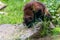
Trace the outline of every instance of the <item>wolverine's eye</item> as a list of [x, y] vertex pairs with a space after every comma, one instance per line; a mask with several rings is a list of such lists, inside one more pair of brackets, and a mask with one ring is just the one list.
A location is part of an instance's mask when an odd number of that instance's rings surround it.
[[29, 17], [30, 20], [32, 20], [32, 17]]
[[37, 10], [40, 11], [41, 11], [41, 9]]
[[42, 15], [42, 11], [40, 10], [39, 9], [36, 13], [40, 15], [41, 13]]
[[32, 8], [29, 9], [32, 10]]

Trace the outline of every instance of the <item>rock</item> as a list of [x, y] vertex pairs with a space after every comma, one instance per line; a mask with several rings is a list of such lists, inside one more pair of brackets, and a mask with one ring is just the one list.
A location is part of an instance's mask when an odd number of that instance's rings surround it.
[[52, 36], [47, 36], [42, 38], [36, 39], [39, 40], [60, 40], [60, 35], [54, 35]]
[[0, 40], [28, 40], [30, 38], [32, 40], [59, 40], [60, 38], [60, 36], [48, 36], [41, 38], [40, 37], [39, 33], [41, 29], [41, 24], [43, 23], [40, 22], [38, 23], [31, 28], [28, 28], [22, 24], [18, 25], [18, 24], [13, 25], [11, 24], [4, 24], [0, 25]]
[[38, 39], [31, 39], [34, 40], [52, 40], [52, 37], [50, 36], [45, 36], [47, 37], [43, 37]]
[[0, 1], [0, 10], [6, 7], [8, 5], [5, 4]]
[[50, 27], [51, 29], [55, 28], [55, 27], [51, 21], [50, 23]]
[[20, 36], [20, 39], [23, 40], [27, 40], [28, 38], [32, 38], [36, 36], [38, 33], [39, 32], [41, 31], [39, 31], [41, 27], [41, 22], [37, 23], [39, 24], [34, 25], [34, 27], [33, 28], [29, 28], [28, 30], [28, 28], [24, 30], [24, 34]]
[[5, 12], [0, 12], [0, 14], [5, 15], [9, 14]]
[[12, 40], [16, 39], [19, 35], [17, 35], [21, 32], [18, 31], [20, 30], [19, 27], [14, 26], [10, 24], [2, 24], [4, 25], [0, 25], [0, 40]]
[[[22, 24], [19, 25], [15, 24], [17, 25], [8, 24], [4, 24], [0, 25], [0, 40], [19, 40], [17, 39], [21, 40], [25, 40], [33, 35], [38, 32], [39, 29], [40, 31], [40, 24], [42, 23], [39, 23], [37, 24], [33, 27], [32, 28], [28, 28]], [[39, 26], [38, 27], [38, 25], [39, 25]]]

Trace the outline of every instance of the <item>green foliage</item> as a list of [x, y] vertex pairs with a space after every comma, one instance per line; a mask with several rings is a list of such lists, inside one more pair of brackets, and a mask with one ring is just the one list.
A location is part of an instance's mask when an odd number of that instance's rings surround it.
[[[24, 7], [24, 2], [20, 0], [0, 0], [6, 4], [7, 4], [7, 7], [4, 9], [3, 10], [0, 10], [1, 11], [6, 12], [5, 14], [0, 14], [0, 24], [16, 24], [16, 23], [18, 24], [23, 22], [23, 7]], [[21, 4], [22, 3], [22, 4]], [[6, 13], [7, 13], [7, 14]], [[6, 15], [5, 14], [6, 14]]]
[[60, 27], [57, 27], [53, 29], [52, 32], [53, 35], [57, 35], [60, 34]]
[[[59, 11], [60, 12], [60, 0], [40, 0], [43, 3], [43, 1], [46, 6], [48, 9], [53, 18], [53, 23], [56, 25], [56, 24], [59, 24], [60, 25], [60, 16], [57, 16], [60, 15]], [[57, 14], [59, 14], [57, 15]]]
[[[4, 2], [5, 4], [7, 4], [7, 7], [2, 10], [0, 10], [0, 11], [6, 12], [6, 14], [0, 14], [0, 24], [16, 24], [16, 23], [18, 24], [23, 22], [23, 9], [25, 4], [29, 2], [30, 0], [27, 0], [25, 2], [23, 0], [0, 0], [1, 1]], [[56, 28], [54, 28], [52, 31], [49, 29], [49, 22], [43, 22], [42, 30], [40, 34], [41, 34], [41, 36], [48, 35], [51, 31], [53, 34], [57, 34], [60, 33], [60, 0], [40, 0], [40, 2], [42, 2], [43, 4], [45, 4], [50, 13], [50, 12], [53, 18], [52, 22], [55, 24]], [[58, 26], [57, 26], [58, 25]], [[59, 26], [59, 27], [58, 27]]]
[[49, 25], [50, 25], [50, 21], [46, 22], [48, 21], [44, 21], [42, 24], [42, 27], [40, 32], [40, 36], [43, 37], [47, 35], [50, 35], [51, 31]]
[[[60, 0], [40, 0], [40, 2], [44, 3], [52, 16], [52, 15], [53, 19], [52, 21], [54, 25], [57, 27], [51, 30], [49, 30], [48, 26], [47, 25], [50, 25], [46, 22], [46, 23], [43, 23], [44, 26], [41, 33], [41, 36], [47, 35], [46, 34], [53, 34], [56, 35], [60, 33]], [[47, 25], [46, 24], [47, 23]], [[59, 25], [57, 26], [57, 25]], [[47, 28], [47, 29], [46, 28]], [[50, 33], [49, 33], [50, 32]]]

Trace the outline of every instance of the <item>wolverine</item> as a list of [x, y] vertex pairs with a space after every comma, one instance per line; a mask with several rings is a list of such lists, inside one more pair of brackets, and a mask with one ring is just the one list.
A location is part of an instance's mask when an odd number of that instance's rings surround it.
[[24, 25], [25, 23], [27, 27], [28, 25], [28, 28], [32, 27], [34, 22], [36, 22], [36, 20], [40, 21], [44, 21], [45, 17], [47, 21], [50, 20], [51, 21], [52, 20], [52, 16], [51, 15], [48, 11], [44, 4], [39, 2], [33, 1], [35, 2], [31, 2], [27, 3], [24, 7], [24, 11], [23, 9], [24, 13], [24, 18], [23, 16], [24, 21]]

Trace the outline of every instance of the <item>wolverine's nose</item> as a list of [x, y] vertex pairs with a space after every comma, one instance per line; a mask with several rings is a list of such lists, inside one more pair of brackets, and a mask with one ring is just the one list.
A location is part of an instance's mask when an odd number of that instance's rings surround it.
[[41, 12], [41, 9], [39, 9], [38, 12]]
[[40, 8], [37, 12], [37, 14], [41, 14], [42, 12]]

